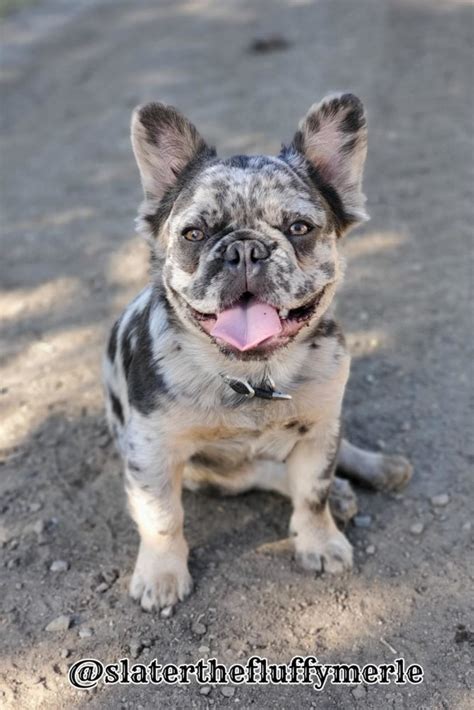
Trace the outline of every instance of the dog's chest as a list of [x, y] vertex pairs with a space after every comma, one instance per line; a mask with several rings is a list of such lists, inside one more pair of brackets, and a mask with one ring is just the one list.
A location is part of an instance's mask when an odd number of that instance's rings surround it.
[[[214, 467], [219, 464], [227, 468], [234, 467], [257, 458], [284, 461], [288, 456], [298, 440], [305, 436], [310, 436], [315, 427], [314, 416], [288, 411], [282, 415], [283, 405], [271, 404], [267, 405], [273, 409], [262, 408], [258, 415], [249, 417], [238, 415], [220, 421], [218, 426], [203, 427], [192, 431], [198, 460]], [[271, 416], [270, 411], [280, 410], [277, 416]]]
[[270, 429], [262, 432], [260, 431], [240, 433], [207, 443], [202, 446], [199, 453], [210, 462], [218, 462], [232, 467], [237, 466], [244, 462], [259, 458], [271, 459], [278, 461], [284, 461], [290, 453], [299, 437], [297, 431]]

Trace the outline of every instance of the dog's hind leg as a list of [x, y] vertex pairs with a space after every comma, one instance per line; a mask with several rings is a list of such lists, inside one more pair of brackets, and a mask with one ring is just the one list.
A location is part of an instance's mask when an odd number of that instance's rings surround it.
[[[222, 495], [236, 495], [255, 489], [275, 492], [286, 497], [290, 497], [289, 483], [286, 464], [275, 461], [258, 459], [244, 465], [232, 472], [226, 475], [201, 466], [189, 465], [185, 467], [184, 486], [191, 490], [203, 490], [210, 489]], [[358, 510], [357, 498], [349, 482], [335, 476], [332, 482], [329, 497], [329, 505], [332, 513], [339, 524], [346, 525], [354, 516]]]
[[398, 490], [406, 485], [412, 476], [413, 470], [411, 465], [407, 459], [401, 456], [387, 455], [360, 449], [343, 438], [339, 451], [337, 463], [337, 470], [340, 475], [360, 485], [380, 491]]
[[213, 467], [200, 464], [190, 463], [185, 467], [184, 478], [184, 486], [191, 490], [202, 490], [211, 489], [220, 494], [228, 496], [241, 494], [253, 489], [270, 490], [289, 497], [288, 483], [286, 479], [286, 468], [284, 464], [276, 461], [261, 459], [257, 459], [241, 465], [232, 470], [217, 470]]

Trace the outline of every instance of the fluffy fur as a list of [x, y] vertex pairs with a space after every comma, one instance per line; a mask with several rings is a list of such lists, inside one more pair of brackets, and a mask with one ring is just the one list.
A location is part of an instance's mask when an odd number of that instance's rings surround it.
[[[346, 475], [377, 488], [397, 488], [408, 480], [412, 471], [405, 459], [364, 452], [341, 440], [341, 405], [351, 362], [342, 333], [330, 314], [330, 307], [345, 267], [339, 249], [340, 237], [366, 216], [361, 183], [367, 143], [367, 124], [362, 102], [350, 94], [329, 97], [311, 108], [291, 142], [277, 157], [247, 156], [219, 159], [193, 126], [173, 108], [153, 103], [135, 110], [132, 120], [132, 142], [145, 194], [138, 218], [139, 229], [149, 241], [152, 260], [151, 284], [131, 303], [113, 327], [103, 365], [108, 419], [123, 458], [130, 509], [142, 539], [129, 592], [146, 609], [170, 607], [192, 590], [183, 531], [182, 484], [192, 487], [211, 484], [233, 494], [256, 487], [273, 489], [291, 497], [293, 508], [290, 525], [297, 557], [304, 568], [338, 574], [352, 565], [352, 547], [335, 523], [331, 510], [346, 518], [355, 511], [349, 487], [334, 475], [337, 464]], [[244, 354], [211, 337], [206, 323], [248, 293], [277, 308], [289, 326], [283, 335]], [[250, 399], [231, 390], [222, 375], [244, 379], [254, 386], [266, 386], [273, 379], [278, 389], [291, 395], [291, 400]], [[290, 225], [303, 222], [310, 229], [295, 237]], [[199, 230], [200, 239], [188, 239], [189, 230]]]

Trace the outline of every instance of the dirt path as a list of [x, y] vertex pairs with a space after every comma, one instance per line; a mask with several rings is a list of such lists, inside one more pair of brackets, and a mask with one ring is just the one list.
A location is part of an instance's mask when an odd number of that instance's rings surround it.
[[[468, 237], [472, 221], [472, 84], [471, 80], [472, 8], [468, 0], [353, 0], [290, 1], [147, 1], [92, 4], [6, 64], [3, 71], [2, 226], [0, 311], [2, 318], [1, 367], [0, 568], [0, 706], [10, 708], [207, 708], [472, 708], [472, 633], [474, 629], [472, 583], [472, 457], [469, 453], [467, 395], [472, 383], [472, 327], [467, 306], [469, 276]], [[312, 101], [335, 88], [351, 89], [366, 100], [370, 115], [370, 150], [366, 183], [372, 222], [348, 240], [349, 270], [339, 309], [355, 355], [347, 400], [346, 425], [354, 441], [409, 454], [415, 464], [416, 476], [403, 495], [360, 495], [361, 510], [373, 517], [369, 527], [348, 530], [357, 552], [354, 575], [339, 580], [301, 575], [275, 542], [285, 536], [290, 506], [275, 495], [256, 494], [229, 500], [185, 495], [186, 521], [196, 593], [170, 620], [144, 614], [125, 596], [138, 538], [125, 511], [119, 467], [104, 426], [99, 381], [99, 359], [108, 324], [146, 279], [144, 246], [132, 235], [133, 216], [141, 192], [128, 140], [129, 113], [135, 104], [155, 97], [178, 105], [225, 153], [276, 150]], [[319, 696], [309, 687], [236, 687], [234, 693], [215, 688], [204, 696], [197, 687], [110, 687], [87, 693], [68, 687], [67, 664], [86, 656], [110, 661], [132, 653], [141, 660], [190, 661], [210, 654], [230, 663], [258, 654], [283, 663], [296, 654], [316, 654], [322, 661], [385, 662], [399, 655], [424, 666], [426, 677], [422, 686], [377, 686], [366, 690], [329, 687]], [[282, 33], [290, 46], [270, 54], [247, 51], [254, 38]], [[69, 630], [47, 631], [44, 627], [62, 614], [71, 618]], [[430, 497], [447, 494], [447, 505], [434, 505]], [[51, 571], [52, 562], [66, 561], [67, 571]]]

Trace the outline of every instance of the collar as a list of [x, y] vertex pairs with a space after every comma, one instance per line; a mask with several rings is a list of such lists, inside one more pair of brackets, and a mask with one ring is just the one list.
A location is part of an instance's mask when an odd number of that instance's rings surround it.
[[225, 383], [229, 385], [233, 391], [249, 399], [256, 397], [269, 400], [290, 400], [292, 399], [291, 395], [278, 391], [272, 378], [268, 374], [259, 386], [251, 385], [249, 381], [239, 378], [228, 376], [230, 375], [220, 374]]

